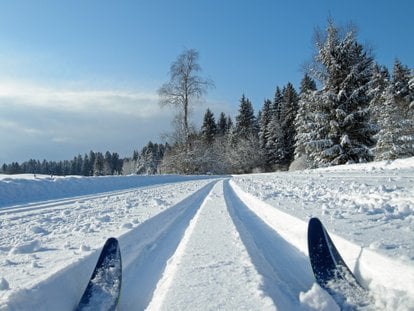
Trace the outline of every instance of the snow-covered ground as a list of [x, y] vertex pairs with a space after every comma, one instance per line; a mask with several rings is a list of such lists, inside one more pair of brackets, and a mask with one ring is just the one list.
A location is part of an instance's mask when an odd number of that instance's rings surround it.
[[119, 310], [339, 310], [330, 296], [315, 284], [308, 258], [306, 241], [307, 221], [314, 215], [322, 220], [346, 262], [369, 290], [373, 300], [372, 310], [414, 310], [414, 159], [295, 172], [214, 177], [210, 176], [138, 176], [87, 178], [75, 177], [55, 178], [43, 176], [0, 176], [0, 310], [73, 310], [80, 298], [105, 240], [111, 236], [119, 238], [123, 262], [123, 281]]

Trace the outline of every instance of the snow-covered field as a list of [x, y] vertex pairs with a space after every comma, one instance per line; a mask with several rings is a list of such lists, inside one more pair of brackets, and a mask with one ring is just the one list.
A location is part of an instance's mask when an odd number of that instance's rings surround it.
[[305, 171], [232, 176], [137, 176], [88, 178], [74, 177], [56, 178], [44, 176], [0, 176], [0, 310], [73, 310], [80, 298], [105, 240], [111, 236], [119, 238], [123, 262], [123, 280], [119, 310], [339, 310], [330, 296], [315, 284], [308, 258], [306, 240], [307, 222], [311, 216], [320, 217], [348, 265], [369, 290], [373, 300], [371, 310], [414, 310], [414, 158], [403, 160]]

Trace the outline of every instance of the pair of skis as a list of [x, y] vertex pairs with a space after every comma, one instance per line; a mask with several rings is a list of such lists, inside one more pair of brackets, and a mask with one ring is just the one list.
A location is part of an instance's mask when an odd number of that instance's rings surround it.
[[[320, 220], [316, 218], [312, 218], [309, 222], [308, 229], [308, 248], [310, 261], [316, 281], [324, 289], [334, 298], [342, 310], [353, 310], [366, 306], [370, 304], [367, 291], [361, 286], [354, 275], [345, 263]], [[104, 245], [97, 263], [86, 289], [75, 311], [96, 310], [115, 310], [118, 304], [120, 296], [122, 279], [122, 266], [121, 255], [118, 241], [114, 238], [109, 238]]]

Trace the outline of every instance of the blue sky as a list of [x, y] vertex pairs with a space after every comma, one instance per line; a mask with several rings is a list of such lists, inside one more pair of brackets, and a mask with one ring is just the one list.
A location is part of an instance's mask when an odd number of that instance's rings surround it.
[[0, 13], [0, 142], [0, 162], [23, 161], [30, 158], [55, 160], [68, 159], [79, 153], [111, 150], [128, 157], [134, 149], [140, 149], [148, 140], [161, 141], [160, 134], [169, 130], [172, 111], [158, 106], [156, 91], [168, 78], [169, 66], [186, 47], [199, 50], [203, 76], [214, 80], [216, 87], [208, 93], [203, 104], [195, 108], [193, 119], [196, 124], [209, 106], [217, 116], [222, 111], [235, 117], [242, 93], [251, 99], [257, 112], [265, 98], [271, 98], [277, 85], [282, 86], [290, 81], [297, 87], [303, 75], [302, 65], [311, 58], [313, 51], [312, 37], [315, 27], [324, 28], [329, 15], [341, 26], [352, 21], [359, 29], [359, 40], [373, 48], [376, 61], [391, 68], [396, 56], [412, 69], [414, 65], [413, 17], [414, 2], [410, 0], [370, 0], [258, 1], [215, 0], [203, 1], [190, 0], [112, 1], [77, 0], [67, 1], [2, 1]]

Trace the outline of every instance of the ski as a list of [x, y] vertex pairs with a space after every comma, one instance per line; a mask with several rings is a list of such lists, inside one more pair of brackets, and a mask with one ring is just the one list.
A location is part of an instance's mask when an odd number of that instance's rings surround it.
[[94, 270], [85, 290], [79, 303], [76, 309], [77, 311], [84, 310], [115, 310], [119, 302], [122, 279], [122, 266], [121, 255], [118, 240], [115, 238], [109, 238], [104, 245]]
[[348, 267], [337, 250], [328, 233], [321, 222], [318, 218], [311, 218], [308, 227], [308, 249], [310, 261], [316, 281], [316, 282], [332, 296], [342, 310], [357, 310], [368, 306], [370, 303], [367, 290], [363, 288], [355, 276]]

